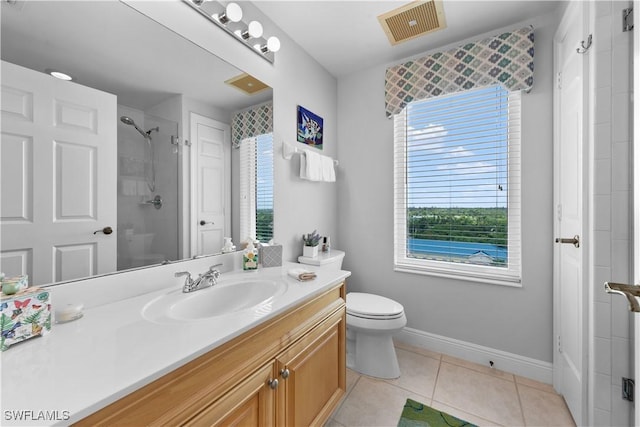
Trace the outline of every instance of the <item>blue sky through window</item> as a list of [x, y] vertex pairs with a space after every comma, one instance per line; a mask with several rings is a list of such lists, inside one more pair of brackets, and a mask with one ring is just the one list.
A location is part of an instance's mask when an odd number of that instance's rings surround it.
[[407, 207], [472, 208], [507, 207], [508, 182], [507, 177], [508, 133], [508, 121], [507, 112], [508, 92], [500, 86], [492, 86], [477, 90], [459, 93], [412, 103], [407, 108]]
[[257, 136], [256, 155], [256, 207], [258, 210], [267, 209], [273, 209], [273, 138], [272, 134], [265, 134]]

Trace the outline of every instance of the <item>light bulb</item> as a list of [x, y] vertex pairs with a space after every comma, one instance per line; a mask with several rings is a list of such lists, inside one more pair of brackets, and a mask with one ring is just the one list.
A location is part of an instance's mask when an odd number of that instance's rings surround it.
[[225, 24], [230, 21], [233, 22], [238, 22], [242, 19], [243, 13], [241, 7], [236, 3], [231, 2], [225, 7], [225, 12], [218, 17], [219, 21], [223, 24]]
[[277, 37], [273, 36], [267, 40], [267, 47], [270, 51], [275, 53], [276, 52], [280, 50], [281, 45], [280, 41]]
[[263, 32], [263, 28], [261, 23], [257, 21], [251, 21], [248, 25], [248, 26], [247, 30], [243, 31], [241, 35], [243, 39], [248, 40], [246, 39], [253, 38], [258, 38], [262, 36]]

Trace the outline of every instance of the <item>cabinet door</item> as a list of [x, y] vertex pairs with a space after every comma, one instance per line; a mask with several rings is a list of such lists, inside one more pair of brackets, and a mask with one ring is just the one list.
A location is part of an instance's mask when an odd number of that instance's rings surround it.
[[272, 361], [257, 371], [227, 394], [201, 412], [184, 425], [191, 426], [254, 426], [258, 427], [274, 425], [275, 410], [275, 398], [276, 390], [271, 388], [271, 381], [274, 377], [274, 362]]
[[345, 391], [346, 362], [345, 357], [345, 313], [343, 308], [330, 317], [299, 341], [278, 356], [276, 362], [280, 384], [278, 395], [278, 405], [277, 424], [284, 426], [298, 426], [323, 425], [337, 406]]

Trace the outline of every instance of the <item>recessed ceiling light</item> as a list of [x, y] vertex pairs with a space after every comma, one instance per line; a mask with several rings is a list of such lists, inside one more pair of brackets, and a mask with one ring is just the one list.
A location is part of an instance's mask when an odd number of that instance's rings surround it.
[[46, 69], [45, 72], [56, 78], [67, 81], [71, 81], [72, 77], [69, 75], [60, 71], [53, 69]]

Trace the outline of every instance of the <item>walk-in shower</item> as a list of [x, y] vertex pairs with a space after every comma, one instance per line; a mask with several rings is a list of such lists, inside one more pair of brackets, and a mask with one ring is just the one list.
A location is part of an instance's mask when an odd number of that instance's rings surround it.
[[145, 173], [147, 184], [151, 192], [155, 192], [155, 171], [154, 152], [154, 148], [152, 143], [151, 132], [155, 131], [157, 132], [159, 131], [159, 127], [152, 128], [145, 132], [140, 128], [138, 127], [133, 119], [127, 116], [121, 116], [120, 119], [124, 124], [132, 126], [144, 137], [147, 143], [145, 147], [145, 152], [148, 156], [150, 163], [150, 174]]

